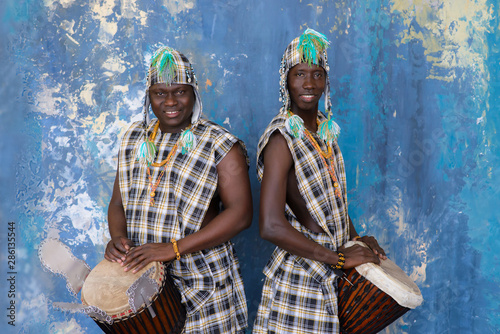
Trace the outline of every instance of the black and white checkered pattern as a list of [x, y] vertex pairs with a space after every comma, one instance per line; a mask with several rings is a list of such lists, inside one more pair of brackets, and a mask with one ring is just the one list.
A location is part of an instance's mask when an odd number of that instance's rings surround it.
[[[137, 245], [148, 243], [168, 243], [173, 238], [178, 240], [199, 230], [206, 212], [212, 199], [216, 193], [218, 180], [217, 165], [226, 155], [235, 143], [244, 144], [223, 128], [202, 118], [191, 130], [197, 139], [197, 146], [187, 154], [175, 153], [156, 190], [155, 205], [150, 204], [149, 182], [145, 165], [135, 160], [136, 152], [144, 135], [142, 122], [134, 123], [127, 131], [122, 141], [119, 156], [119, 184], [126, 216], [129, 238]], [[168, 269], [180, 291], [188, 313], [185, 329], [185, 333], [236, 333], [247, 327], [247, 309], [242, 280], [239, 271], [239, 265], [230, 241], [213, 248], [185, 255], [178, 261], [174, 261], [169, 265]], [[163, 133], [159, 132], [154, 142], [159, 150], [154, 162], [160, 162], [165, 159], [179, 137], [180, 133]], [[156, 181], [163, 167], [150, 167], [153, 180]], [[158, 120], [153, 120], [147, 127], [149, 134]]]
[[[336, 277], [328, 264], [295, 256], [277, 247], [264, 270], [266, 277], [260, 306], [254, 327], [254, 333], [335, 333], [339, 331], [338, 323], [335, 285]], [[259, 180], [262, 180], [264, 169], [263, 152], [272, 134], [277, 130], [285, 138], [293, 158], [299, 190], [313, 219], [326, 233], [313, 233], [300, 224], [288, 206], [285, 209], [285, 214], [291, 225], [309, 238], [334, 251], [348, 240], [349, 232], [346, 189], [346, 181], [343, 157], [335, 140], [332, 145], [332, 150], [335, 157], [335, 169], [342, 193], [342, 198], [335, 197], [333, 182], [318, 153], [306, 138], [301, 139], [295, 138], [288, 133], [285, 128], [286, 115], [282, 110], [270, 123], [259, 142], [257, 156], [257, 171]], [[326, 151], [326, 145], [316, 134], [312, 134], [322, 149]], [[326, 118], [319, 112], [319, 121]]]

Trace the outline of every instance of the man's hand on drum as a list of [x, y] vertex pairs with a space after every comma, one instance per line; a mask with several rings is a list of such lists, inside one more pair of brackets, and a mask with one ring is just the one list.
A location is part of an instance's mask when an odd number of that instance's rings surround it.
[[364, 236], [357, 240], [359, 240], [366, 244], [368, 246], [369, 246], [372, 251], [381, 259], [387, 259], [387, 257], [383, 248], [379, 245], [377, 240], [372, 236]]
[[140, 246], [131, 249], [126, 255], [126, 259], [122, 263], [123, 268], [124, 266], [124, 271], [131, 271], [135, 273], [142, 269], [150, 263], [154, 261], [161, 262], [167, 262], [173, 260], [175, 257], [171, 243], [147, 243]]
[[370, 262], [377, 264], [379, 264], [380, 260], [376, 254], [369, 248], [358, 245], [353, 245], [353, 246], [346, 248], [343, 246], [339, 248], [339, 251], [343, 252], [345, 256], [345, 261], [344, 268], [346, 269], [353, 268], [359, 265]]
[[129, 250], [133, 247], [132, 241], [126, 237], [118, 236], [119, 237], [114, 237], [108, 242], [104, 256], [108, 261], [122, 263], [126, 259], [126, 255]]
[[364, 236], [361, 241], [371, 248], [364, 247], [360, 245], [355, 245], [347, 248], [343, 246], [338, 249], [343, 252], [345, 256], [345, 262], [344, 269], [352, 268], [362, 264], [371, 262], [372, 263], [379, 264], [381, 259], [387, 259], [385, 252], [379, 245], [375, 238], [370, 236]]

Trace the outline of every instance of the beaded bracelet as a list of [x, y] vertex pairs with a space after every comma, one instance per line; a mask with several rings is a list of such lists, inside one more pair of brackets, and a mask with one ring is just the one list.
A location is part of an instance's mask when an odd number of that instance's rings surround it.
[[180, 260], [181, 256], [177, 245], [177, 241], [176, 240], [172, 238], [171, 240], [172, 246], [173, 244], [173, 249], [175, 253], [177, 261], [178, 260]]
[[345, 261], [345, 257], [344, 253], [343, 253], [339, 251], [338, 254], [339, 260], [338, 258], [337, 264], [333, 266], [336, 269], [342, 269], [344, 267]]

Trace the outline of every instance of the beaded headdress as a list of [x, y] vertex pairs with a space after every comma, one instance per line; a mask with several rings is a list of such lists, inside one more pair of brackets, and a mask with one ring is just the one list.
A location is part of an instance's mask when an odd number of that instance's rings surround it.
[[[327, 114], [327, 120], [323, 121], [318, 127], [318, 134], [320, 138], [330, 143], [337, 138], [340, 133], [340, 127], [334, 122], [332, 118], [330, 93], [329, 68], [326, 49], [330, 43], [326, 36], [312, 29], [306, 29], [302, 35], [294, 39], [287, 47], [281, 60], [280, 75], [280, 100], [283, 104], [282, 112], [287, 113], [291, 106], [291, 102], [287, 84], [287, 80], [288, 74], [291, 68], [300, 63], [307, 63], [309, 66], [313, 64], [322, 67], [326, 73], [326, 79], [324, 92], [325, 110]], [[286, 124], [287, 131], [297, 138], [302, 138], [304, 133], [304, 126], [303, 121], [298, 115], [288, 116]]]
[[140, 146], [137, 152], [137, 159], [149, 165], [151, 164], [156, 154], [156, 147], [149, 139], [147, 133], [147, 127], [150, 121], [150, 101], [149, 90], [152, 85], [160, 83], [164, 83], [168, 86], [172, 84], [186, 84], [192, 86], [195, 98], [191, 120], [191, 127], [183, 131], [179, 139], [179, 148], [184, 154], [196, 145], [196, 139], [191, 130], [194, 124], [200, 119], [202, 112], [202, 104], [198, 89], [198, 83], [192, 65], [186, 56], [179, 52], [169, 47], [160, 47], [152, 56], [147, 76], [146, 88], [143, 112], [144, 112], [144, 141]]

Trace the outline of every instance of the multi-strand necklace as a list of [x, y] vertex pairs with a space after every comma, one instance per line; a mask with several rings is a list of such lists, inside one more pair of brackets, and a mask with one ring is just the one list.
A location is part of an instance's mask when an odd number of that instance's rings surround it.
[[[331, 145], [326, 143], [327, 148], [326, 152], [322, 150], [320, 146], [308, 129], [304, 125], [303, 130], [306, 137], [313, 146], [318, 153], [333, 182], [334, 189], [335, 195], [339, 198], [343, 197], [342, 196], [339, 183], [336, 174], [334, 164], [335, 163]], [[290, 110], [288, 115], [295, 116]], [[319, 119], [316, 120], [318, 126], [319, 128]], [[303, 119], [302, 122], [303, 127]]]
[[329, 173], [333, 181], [335, 195], [340, 198], [342, 197], [338, 180], [336, 176], [334, 165], [333, 153], [330, 145], [326, 145], [328, 146], [327, 152], [324, 152], [310, 132], [305, 128], [305, 133], [306, 137], [310, 142], [319, 154], [323, 163], [325, 167]]
[[[168, 164], [177, 150], [179, 142], [178, 138], [176, 142], [172, 148], [167, 157], [162, 161], [158, 163], [151, 163], [151, 166], [156, 167], [164, 167], [160, 173], [156, 181], [153, 186], [153, 181], [150, 167], [148, 164], [147, 171], [149, 181], [150, 197], [150, 205], [155, 205], [154, 199], [156, 194], [156, 190], [161, 180], [167, 169]], [[149, 138], [150, 142], [153, 142], [156, 137], [160, 122], [158, 121], [154, 128], [154, 129]]]

